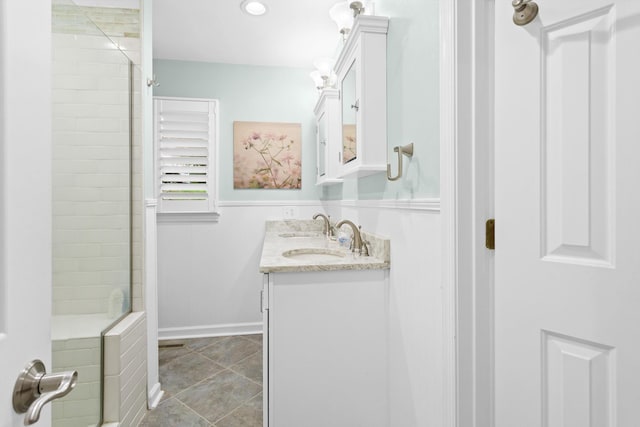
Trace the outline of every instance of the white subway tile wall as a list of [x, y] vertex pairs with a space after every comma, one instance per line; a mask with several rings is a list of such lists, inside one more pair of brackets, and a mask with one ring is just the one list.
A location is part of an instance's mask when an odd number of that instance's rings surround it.
[[123, 426], [134, 426], [138, 424], [146, 412], [146, 320], [144, 312], [137, 312], [131, 314], [105, 335], [105, 355], [104, 359], [105, 367], [104, 422], [118, 422]]
[[[131, 247], [133, 251], [131, 267], [129, 256], [129, 61], [117, 47], [125, 50], [128, 58], [140, 61], [139, 10], [128, 9], [81, 7], [58, 1], [53, 7], [53, 118], [54, 166], [53, 187], [54, 278], [53, 315], [111, 313], [117, 318], [114, 301], [132, 302], [134, 310], [142, 310], [141, 291], [141, 175], [142, 171], [140, 126], [133, 124], [132, 173], [133, 191]], [[140, 119], [140, 68], [133, 67], [133, 117]], [[129, 268], [133, 268], [133, 293], [129, 295]]]
[[[143, 310], [141, 261], [142, 253], [142, 187], [141, 128], [135, 121], [141, 121], [140, 34], [139, 9], [78, 7], [67, 1], [53, 1], [53, 179], [53, 267], [54, 271], [53, 298], [54, 328], [65, 321], [56, 322], [56, 318], [75, 318], [75, 324], [96, 324], [91, 332], [84, 331], [75, 338], [76, 327], [53, 333], [64, 338], [53, 340], [53, 369], [57, 371], [75, 369], [79, 370], [79, 384], [74, 392], [53, 404], [54, 427], [85, 427], [99, 422], [101, 389], [100, 374], [101, 331], [116, 319], [131, 301], [133, 310]], [[145, 389], [128, 404], [130, 411], [121, 415], [132, 421], [138, 412], [145, 412]], [[130, 130], [129, 57], [134, 63], [132, 78], [133, 124]], [[136, 363], [145, 365], [146, 348], [136, 341], [130, 350], [137, 352]], [[131, 172], [129, 162], [129, 143], [130, 131], [132, 136]], [[129, 198], [130, 172], [133, 185], [131, 208]], [[134, 397], [123, 383], [122, 396]], [[136, 332], [145, 335], [145, 327], [137, 327]], [[101, 316], [100, 322], [88, 321]]]
[[[53, 315], [107, 313], [111, 292], [120, 292], [125, 296], [119, 299], [125, 304], [129, 297], [129, 125], [128, 84], [129, 64], [120, 51], [109, 47], [104, 36], [59, 34], [53, 33], [53, 63], [84, 63], [95, 60], [86, 55], [94, 50], [103, 50], [118, 64], [117, 68], [73, 70], [67, 76], [54, 71], [53, 86], [57, 93], [65, 95], [62, 103], [54, 96], [53, 165], [53, 186], [54, 190], [53, 223], [54, 236], [53, 259], [54, 286], [53, 293]], [[100, 103], [74, 100], [74, 94], [97, 89], [101, 82], [115, 80], [110, 92], [119, 92], [123, 95], [106, 111]], [[79, 38], [87, 48], [77, 49], [68, 58], [59, 56], [58, 46], [73, 46]], [[119, 254], [111, 250], [103, 254], [103, 238], [107, 236], [108, 244], [121, 244]], [[104, 273], [118, 273], [119, 282], [104, 283]], [[123, 165], [110, 171], [100, 170], [103, 161]], [[99, 209], [106, 202], [110, 202], [108, 215]], [[78, 280], [79, 272], [88, 282]], [[114, 317], [119, 316], [124, 308], [120, 307]], [[67, 138], [71, 134], [76, 134], [79, 138]], [[78, 109], [84, 112], [80, 117], [77, 113]]]
[[57, 427], [85, 427], [96, 424], [99, 420], [100, 410], [100, 386], [101, 338], [99, 337], [83, 338], [53, 341], [53, 349], [52, 372], [58, 372], [72, 370], [78, 370], [78, 382], [73, 392], [62, 399], [52, 402], [53, 425]]

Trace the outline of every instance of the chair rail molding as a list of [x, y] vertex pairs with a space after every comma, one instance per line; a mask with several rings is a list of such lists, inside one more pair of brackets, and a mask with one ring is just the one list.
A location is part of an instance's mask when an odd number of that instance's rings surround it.
[[342, 207], [369, 208], [374, 209], [387, 209], [406, 210], [419, 211], [440, 212], [441, 208], [441, 202], [439, 198], [427, 198], [423, 199], [393, 199], [371, 200], [344, 200], [333, 202], [325, 202], [325, 204], [335, 204]]
[[406, 210], [440, 212], [440, 198], [420, 198], [418, 199], [399, 199], [345, 200], [282, 200], [266, 201], [262, 200], [242, 201], [220, 201], [218, 206], [222, 208], [227, 207], [270, 207], [291, 206], [346, 207], [361, 208]]

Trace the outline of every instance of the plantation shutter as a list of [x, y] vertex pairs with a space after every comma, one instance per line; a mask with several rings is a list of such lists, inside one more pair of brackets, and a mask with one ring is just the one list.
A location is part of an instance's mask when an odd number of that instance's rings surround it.
[[164, 213], [197, 212], [214, 212], [216, 205], [215, 182], [216, 176], [215, 145], [217, 118], [217, 101], [204, 99], [154, 98], [156, 158], [156, 170], [158, 190], [158, 211]]

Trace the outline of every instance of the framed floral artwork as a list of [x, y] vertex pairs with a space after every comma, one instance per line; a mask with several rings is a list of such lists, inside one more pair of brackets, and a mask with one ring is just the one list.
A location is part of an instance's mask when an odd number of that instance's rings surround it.
[[234, 189], [301, 189], [301, 125], [296, 123], [233, 122], [234, 158]]

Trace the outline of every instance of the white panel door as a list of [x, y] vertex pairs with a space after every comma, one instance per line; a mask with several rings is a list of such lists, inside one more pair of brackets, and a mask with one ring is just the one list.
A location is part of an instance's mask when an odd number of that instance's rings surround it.
[[[24, 416], [14, 413], [11, 402], [14, 383], [23, 367], [33, 359], [41, 359], [49, 370], [51, 366], [50, 322], [52, 277], [51, 272], [51, 45], [50, 37], [51, 1], [4, 1], [0, 3], [0, 427], [15, 427], [23, 425]], [[37, 425], [45, 427], [50, 425], [50, 409], [46, 406]]]
[[495, 427], [638, 427], [640, 423], [640, 0], [539, 0], [539, 18], [522, 28], [513, 24], [511, 0], [500, 0], [495, 2], [496, 54], [496, 162], [495, 403]]

